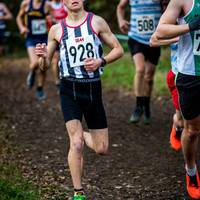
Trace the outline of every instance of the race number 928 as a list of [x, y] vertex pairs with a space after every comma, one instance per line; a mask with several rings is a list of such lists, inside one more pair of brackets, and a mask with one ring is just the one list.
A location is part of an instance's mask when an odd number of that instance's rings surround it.
[[94, 46], [94, 42], [92, 37], [86, 37], [88, 38], [84, 38], [83, 41], [76, 43], [68, 42], [67, 47], [68, 51], [68, 55], [70, 64], [70, 67], [75, 67], [84, 65], [84, 60], [89, 57], [96, 58], [96, 55]]

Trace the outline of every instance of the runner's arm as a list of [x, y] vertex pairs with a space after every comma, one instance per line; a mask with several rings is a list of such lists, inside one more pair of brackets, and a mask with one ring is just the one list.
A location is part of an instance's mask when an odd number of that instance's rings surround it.
[[[106, 60], [106, 63], [110, 63], [116, 60], [122, 56], [124, 52], [123, 49], [120, 44], [118, 40], [115, 36], [111, 31], [107, 23], [103, 18], [99, 17], [98, 16], [96, 22], [98, 25], [99, 29], [98, 33], [103, 42], [112, 50], [103, 58]], [[94, 22], [95, 24], [95, 19]]]
[[48, 22], [53, 20], [52, 12], [52, 8], [51, 3], [50, 1], [46, 1], [45, 6], [46, 19]]
[[93, 29], [94, 29], [96, 33], [100, 38], [111, 50], [104, 58], [96, 58], [98, 59], [90, 58], [86, 58], [85, 61], [84, 65], [86, 70], [89, 71], [94, 71], [99, 67], [108, 63], [110, 63], [116, 60], [122, 56], [123, 54], [123, 49], [117, 39], [111, 31], [108, 25], [103, 18], [102, 18], [98, 16], [94, 16], [92, 22]]
[[129, 29], [129, 25], [130, 23], [126, 20], [125, 19], [125, 8], [127, 5], [129, 1], [127, 0], [120, 0], [120, 1], [117, 7], [117, 14], [118, 24], [121, 31], [121, 32], [126, 34], [127, 33]]
[[16, 21], [21, 34], [28, 32], [28, 30], [26, 26], [24, 24], [24, 17], [26, 10], [27, 5], [27, 1], [25, 0], [21, 3], [20, 9], [17, 16]]
[[154, 47], [158, 47], [164, 45], [168, 45], [173, 43], [178, 42], [179, 38], [180, 37], [176, 37], [171, 39], [164, 39], [158, 38], [158, 35], [157, 37], [156, 32], [151, 36], [150, 41], [150, 46]]
[[182, 35], [188, 32], [189, 32], [189, 26], [188, 24], [176, 25], [177, 20], [180, 15], [183, 6], [182, 5], [183, 1], [171, 0], [166, 10], [160, 19], [159, 23], [156, 29], [156, 34], [159, 39], [169, 39], [174, 38], [178, 36]]
[[40, 69], [44, 71], [45, 71], [49, 68], [55, 51], [58, 43], [57, 42], [55, 38], [55, 34], [57, 29], [57, 26], [52, 26], [49, 32], [48, 37], [48, 45], [44, 44], [37, 44], [35, 50], [35, 54], [39, 57], [38, 61]]

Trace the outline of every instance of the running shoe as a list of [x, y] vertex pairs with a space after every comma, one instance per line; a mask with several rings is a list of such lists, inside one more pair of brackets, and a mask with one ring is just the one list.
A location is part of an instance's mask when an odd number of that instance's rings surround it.
[[36, 98], [40, 101], [44, 100], [46, 97], [44, 92], [43, 89], [37, 89], [36, 92]]
[[143, 113], [143, 109], [140, 107], [136, 107], [136, 108], [132, 114], [129, 120], [131, 123], [135, 123], [139, 122], [141, 117]]
[[181, 149], [181, 135], [183, 130], [184, 129], [179, 127], [175, 128], [173, 125], [170, 136], [170, 143], [172, 148], [177, 151]]
[[35, 71], [30, 71], [27, 76], [26, 83], [29, 89], [30, 89], [34, 86], [35, 80]]
[[198, 171], [197, 171], [195, 176], [190, 176], [186, 174], [186, 179], [187, 191], [190, 197], [194, 199], [200, 199], [200, 181], [198, 173]]
[[86, 195], [82, 193], [75, 193], [73, 197], [73, 200], [86, 200]]

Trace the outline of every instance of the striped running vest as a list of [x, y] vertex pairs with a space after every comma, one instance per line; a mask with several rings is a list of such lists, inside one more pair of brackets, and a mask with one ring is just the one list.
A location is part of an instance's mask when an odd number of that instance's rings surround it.
[[52, 11], [52, 15], [53, 17], [58, 23], [63, 19], [67, 17], [67, 12], [65, 8], [63, 3], [61, 2], [53, 2], [51, 3]]
[[40, 8], [38, 9], [33, 8], [33, 0], [30, 0], [29, 8], [27, 12], [26, 13], [25, 21], [28, 27], [29, 31], [27, 35], [27, 37], [35, 37], [39, 38], [43, 37], [47, 37], [47, 24], [46, 20], [45, 5], [45, 1], [47, 0], [42, 0]]
[[[193, 32], [188, 33], [181, 36], [180, 37], [178, 45], [178, 71], [182, 73], [187, 75], [191, 75], [200, 76], [200, 29]], [[194, 17], [200, 16], [200, 0], [193, 0], [193, 4], [191, 10], [183, 17], [179, 19], [178, 23], [180, 24], [184, 24], [188, 23], [192, 20], [196, 18]]]
[[178, 70], [177, 72], [177, 64], [178, 66], [177, 61], [178, 57], [177, 59], [178, 53], [178, 43], [176, 43], [178, 42], [174, 43], [170, 45], [171, 49], [171, 64], [172, 70], [174, 74], [177, 74]]
[[[6, 25], [4, 20], [0, 20], [0, 30], [5, 30], [6, 26]], [[4, 16], [5, 14], [3, 9], [1, 7], [0, 9], [0, 17]]]
[[87, 72], [84, 67], [84, 59], [90, 57], [98, 58], [103, 56], [103, 52], [102, 45], [100, 40], [97, 35], [94, 31], [91, 24], [93, 13], [88, 13], [86, 18], [83, 23], [78, 26], [74, 27], [67, 25], [67, 24], [65, 19], [61, 21], [61, 25], [63, 30], [63, 34], [60, 43], [59, 47], [60, 57], [59, 65], [60, 71], [60, 78], [86, 79], [87, 81], [99, 79], [101, 74], [103, 73], [103, 66], [99, 67], [96, 71], [92, 72]]
[[145, 44], [149, 44], [149, 41], [151, 36], [155, 30], [158, 24], [161, 15], [161, 11], [160, 0], [129, 0], [130, 7], [131, 9], [130, 24], [130, 28], [128, 34], [129, 38], [131, 38], [141, 43]]

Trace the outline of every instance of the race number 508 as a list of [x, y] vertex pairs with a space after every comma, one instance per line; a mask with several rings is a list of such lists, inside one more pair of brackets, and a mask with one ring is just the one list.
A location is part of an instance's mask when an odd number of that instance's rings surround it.
[[143, 34], [150, 34], [154, 32], [155, 28], [155, 16], [153, 15], [148, 15], [144, 16], [137, 16], [137, 29], [138, 33]]

